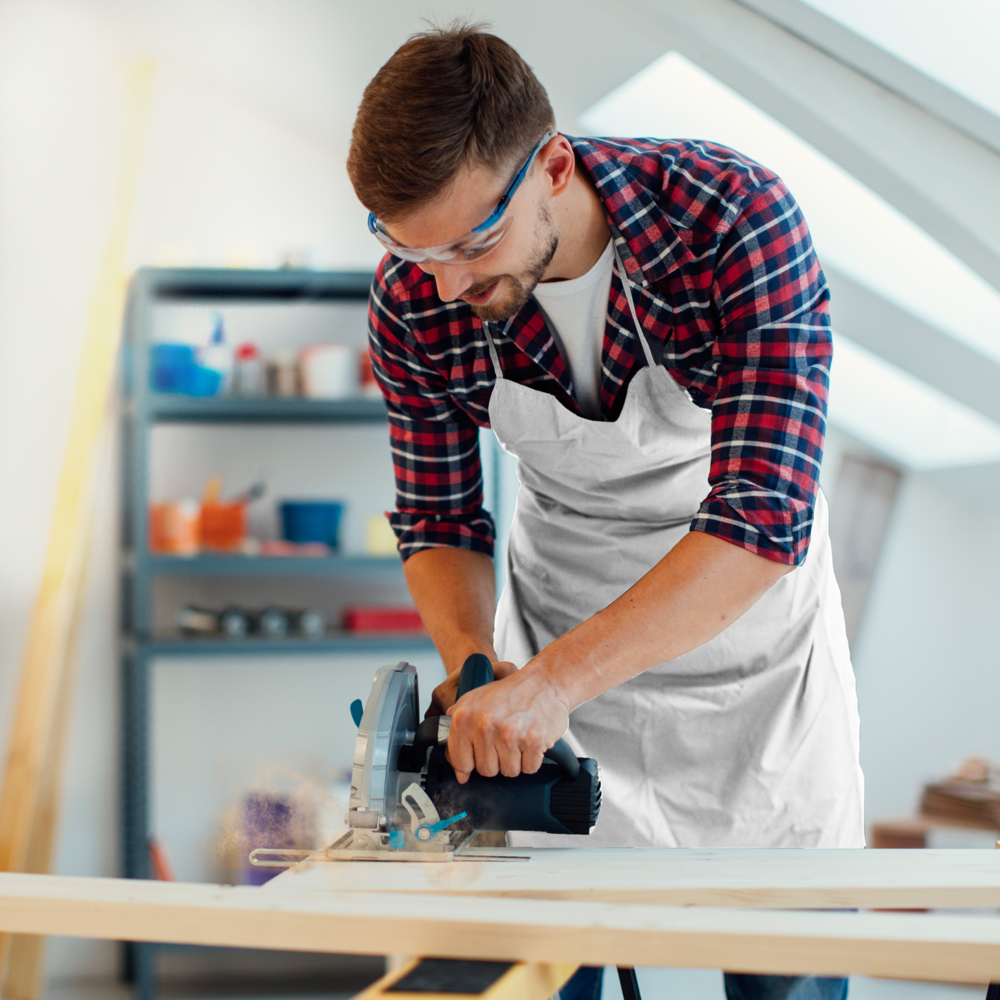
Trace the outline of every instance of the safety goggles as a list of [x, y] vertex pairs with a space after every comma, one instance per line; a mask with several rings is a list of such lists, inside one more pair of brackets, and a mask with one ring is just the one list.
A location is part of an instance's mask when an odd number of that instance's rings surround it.
[[389, 236], [382, 222], [369, 212], [368, 226], [373, 235], [393, 254], [407, 261], [418, 263], [429, 260], [447, 263], [463, 263], [483, 257], [497, 246], [508, 232], [513, 218], [505, 215], [507, 207], [526, 176], [537, 154], [558, 133], [549, 129], [538, 143], [515, 175], [491, 215], [464, 237], [438, 246], [426, 248], [413, 248], [400, 245]]

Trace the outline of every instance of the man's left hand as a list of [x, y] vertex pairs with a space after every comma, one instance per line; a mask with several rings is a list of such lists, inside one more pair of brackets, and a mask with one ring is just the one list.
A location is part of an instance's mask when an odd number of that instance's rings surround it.
[[505, 677], [466, 693], [447, 712], [452, 720], [447, 747], [447, 757], [454, 769], [459, 783], [466, 784], [473, 770], [490, 778], [500, 773], [508, 777], [537, 772], [542, 764], [544, 752], [554, 745], [567, 729], [569, 708], [541, 678], [529, 671], [516, 671]]

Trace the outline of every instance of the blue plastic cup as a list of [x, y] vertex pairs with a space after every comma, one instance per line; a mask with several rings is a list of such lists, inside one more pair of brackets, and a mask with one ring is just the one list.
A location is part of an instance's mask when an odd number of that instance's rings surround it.
[[197, 364], [197, 350], [189, 344], [177, 343], [157, 343], [152, 345], [151, 355], [150, 380], [152, 389], [158, 392], [180, 394], [199, 397], [217, 396], [222, 385], [222, 372]]
[[311, 543], [320, 542], [336, 548], [338, 544], [339, 525], [344, 506], [341, 502], [323, 501], [288, 501], [280, 503], [280, 509], [283, 540], [295, 543]]
[[151, 354], [150, 379], [153, 391], [187, 394], [191, 370], [196, 364], [194, 348], [190, 345], [177, 343], [157, 343], [152, 345]]

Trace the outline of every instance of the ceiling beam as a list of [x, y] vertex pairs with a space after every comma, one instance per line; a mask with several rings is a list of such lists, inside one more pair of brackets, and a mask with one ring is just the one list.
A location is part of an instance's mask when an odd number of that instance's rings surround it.
[[740, 5], [752, 10], [866, 77], [1000, 154], [1000, 117], [961, 95], [801, 0], [736, 0]]
[[[981, 414], [1000, 424], [1000, 364], [958, 341], [832, 267], [824, 265], [831, 292], [831, 312], [834, 329], [856, 343]], [[836, 355], [832, 375], [836, 379]]]
[[869, 76], [736, 0], [602, 0], [635, 37], [657, 37], [664, 51], [676, 50], [785, 125], [900, 210], [994, 286], [1000, 289], [1000, 153]]

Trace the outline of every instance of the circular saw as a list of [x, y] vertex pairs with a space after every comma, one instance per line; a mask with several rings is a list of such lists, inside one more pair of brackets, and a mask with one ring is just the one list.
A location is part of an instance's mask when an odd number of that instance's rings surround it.
[[[562, 738], [547, 751], [541, 768], [534, 774], [486, 777], [474, 772], [465, 784], [459, 784], [445, 753], [451, 719], [445, 715], [419, 721], [417, 672], [413, 665], [402, 662], [378, 669], [366, 704], [357, 701], [350, 707], [358, 730], [352, 773], [347, 832], [325, 851], [330, 859], [447, 861], [457, 856], [478, 831], [532, 831], [563, 834], [589, 834], [597, 819], [602, 800], [597, 761], [578, 757]], [[463, 664], [457, 696], [494, 680], [490, 660], [476, 653]]]

